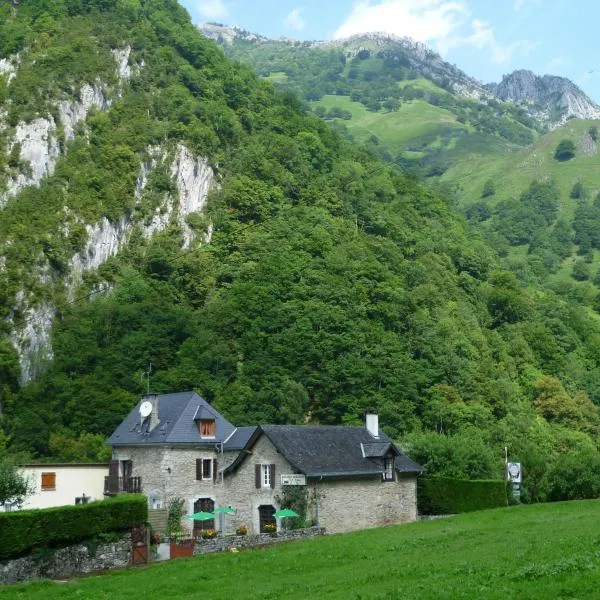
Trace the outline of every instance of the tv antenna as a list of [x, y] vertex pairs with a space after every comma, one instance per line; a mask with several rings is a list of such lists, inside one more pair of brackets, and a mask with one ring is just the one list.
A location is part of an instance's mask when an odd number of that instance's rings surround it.
[[141, 376], [142, 381], [145, 376], [147, 379], [147, 395], [150, 395], [150, 377], [152, 370], [152, 364], [150, 360], [148, 370], [143, 372]]

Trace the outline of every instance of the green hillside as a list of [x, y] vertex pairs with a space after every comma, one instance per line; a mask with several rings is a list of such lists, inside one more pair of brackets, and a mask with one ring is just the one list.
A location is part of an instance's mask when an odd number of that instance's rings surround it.
[[[59, 460], [97, 460], [103, 457], [103, 440], [146, 390], [143, 374], [152, 366], [150, 386], [154, 392], [196, 389], [234, 423], [362, 423], [365, 410], [378, 410], [382, 426], [434, 474], [473, 478], [500, 477], [504, 447], [530, 467], [524, 497], [530, 500], [588, 496], [596, 494], [600, 390], [600, 325], [594, 313], [566, 300], [560, 291], [517, 278], [469, 223], [455, 211], [452, 201], [338, 135], [290, 92], [280, 93], [245, 67], [229, 60], [193, 27], [187, 14], [174, 0], [22, 0], [17, 7], [0, 5], [0, 57], [15, 63], [14, 77], [2, 76], [2, 179], [5, 190], [31, 177], [39, 165], [23, 158], [20, 132], [42, 132], [40, 148], [56, 135], [54, 171], [7, 197], [0, 221], [0, 405], [0, 451]], [[448, 122], [474, 141], [488, 135], [507, 143], [488, 113], [470, 105]], [[396, 82], [393, 87], [405, 94], [398, 111], [381, 108], [380, 117], [431, 106], [439, 116], [448, 98], [428, 103]], [[68, 133], [67, 118], [92, 83], [105, 95]], [[528, 200], [552, 213], [552, 190], [544, 188]], [[187, 189], [210, 189], [203, 201], [186, 213]], [[442, 142], [437, 134], [423, 151], [429, 158]], [[565, 464], [586, 483], [574, 485], [565, 472]], [[447, 139], [448, 151], [459, 151], [461, 142]], [[507, 120], [522, 129], [507, 108]]]
[[241, 596], [248, 599], [304, 599], [309, 597], [327, 600], [366, 599], [440, 600], [485, 598], [489, 600], [516, 598], [543, 600], [550, 598], [596, 598], [600, 572], [600, 552], [596, 525], [598, 501], [587, 501], [491, 510], [427, 522], [381, 528], [235, 553], [223, 553], [192, 558], [62, 582], [43, 581], [4, 587], [0, 592], [2, 599], [54, 600], [82, 598], [135, 598], [141, 595], [164, 595], [177, 600], [204, 597], [209, 589], [211, 598], [226, 600]]
[[[253, 41], [238, 36], [231, 44], [224, 44], [224, 50], [228, 56], [251, 66], [256, 72], [282, 89], [294, 92], [304, 98], [318, 115], [344, 126], [351, 135], [361, 142], [370, 142], [373, 135], [377, 138], [372, 148], [387, 160], [394, 162], [419, 175], [428, 177], [440, 175], [450, 166], [473, 155], [499, 156], [531, 143], [543, 129], [520, 108], [493, 100], [481, 102], [453, 92], [451, 81], [453, 75], [465, 76], [452, 67], [446, 76], [433, 79], [422, 74], [410, 55], [411, 50], [392, 40], [385, 41], [360, 38], [335, 46], [259, 39]], [[346, 112], [343, 116], [331, 109]]]

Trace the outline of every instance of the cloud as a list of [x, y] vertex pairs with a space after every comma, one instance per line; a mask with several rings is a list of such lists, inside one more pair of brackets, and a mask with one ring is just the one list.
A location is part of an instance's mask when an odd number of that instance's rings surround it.
[[492, 26], [488, 23], [478, 19], [474, 19], [470, 24], [470, 32], [465, 35], [452, 35], [442, 39], [438, 40], [437, 47], [439, 52], [444, 54], [453, 48], [464, 46], [470, 46], [482, 51], [487, 51], [490, 55], [492, 61], [497, 64], [502, 65], [510, 64], [515, 55], [526, 56], [539, 44], [526, 40], [517, 40], [507, 44], [502, 44], [497, 40]]
[[[432, 46], [443, 56], [451, 49], [462, 47], [471, 47], [488, 54], [492, 62], [501, 65], [509, 64], [515, 55], [523, 56], [529, 54], [538, 44], [527, 40], [518, 40], [507, 43], [498, 42], [492, 24], [476, 18], [471, 18], [466, 0], [379, 0], [374, 3], [370, 0], [361, 0], [353, 6], [350, 13], [333, 35], [336, 39], [361, 33], [377, 31], [402, 36], [407, 36]], [[541, 0], [517, 0], [521, 5], [525, 2], [537, 2]]]
[[284, 20], [284, 26], [289, 29], [298, 30], [298, 31], [304, 29], [306, 25], [305, 19], [301, 16], [302, 8], [296, 7], [288, 13]]
[[229, 14], [229, 10], [222, 0], [202, 0], [196, 3], [196, 8], [201, 17], [208, 19], [217, 19], [225, 17]]
[[354, 5], [350, 13], [334, 33], [334, 38], [338, 39], [361, 33], [377, 31], [403, 36], [408, 36], [422, 42], [431, 42], [449, 36], [459, 25], [461, 20], [467, 13], [467, 9], [463, 1], [457, 0], [387, 0], [374, 4], [367, 0], [361, 0]]
[[525, 7], [529, 5], [541, 6], [541, 0], [514, 0], [513, 7], [515, 11], [519, 11]]

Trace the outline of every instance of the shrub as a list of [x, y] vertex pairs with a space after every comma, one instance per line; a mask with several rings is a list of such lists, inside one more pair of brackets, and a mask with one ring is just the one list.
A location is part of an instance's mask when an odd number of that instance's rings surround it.
[[263, 525], [262, 529], [264, 533], [266, 533], [273, 534], [277, 532], [277, 528], [276, 524], [268, 523], [264, 525]]
[[575, 156], [575, 145], [571, 140], [567, 139], [562, 139], [559, 143], [555, 151], [554, 158], [560, 161], [567, 161]]
[[453, 514], [506, 506], [507, 502], [507, 483], [502, 480], [461, 480], [445, 478], [419, 478], [417, 498], [419, 513], [424, 514]]
[[102, 533], [126, 531], [132, 527], [147, 521], [147, 501], [144, 496], [131, 494], [83, 505], [67, 506], [45, 509], [24, 510], [16, 512], [0, 513], [0, 559], [22, 555], [38, 548], [47, 548], [64, 546], [80, 542]]

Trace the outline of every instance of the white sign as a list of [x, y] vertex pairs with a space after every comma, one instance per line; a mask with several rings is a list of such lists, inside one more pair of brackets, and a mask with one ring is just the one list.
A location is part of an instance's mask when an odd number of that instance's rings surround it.
[[508, 463], [507, 466], [507, 479], [513, 483], [521, 483], [522, 479], [521, 468], [521, 463]]
[[301, 474], [281, 474], [281, 485], [286, 486], [297, 485], [302, 486], [306, 485], [306, 476]]

